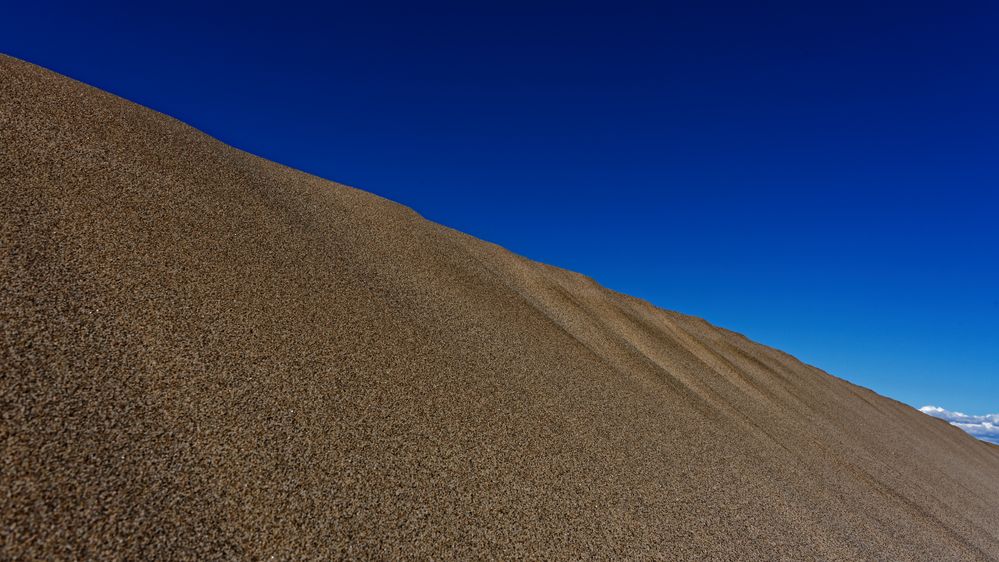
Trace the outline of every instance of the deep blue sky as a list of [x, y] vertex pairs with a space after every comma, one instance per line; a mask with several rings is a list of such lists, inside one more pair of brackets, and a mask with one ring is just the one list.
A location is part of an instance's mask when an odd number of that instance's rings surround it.
[[613, 288], [707, 319], [914, 406], [934, 404], [972, 414], [999, 411], [999, 5], [989, 2], [695, 2], [647, 4], [464, 2], [450, 4], [334, 2], [322, 7], [286, 2], [270, 7], [211, 8], [207, 3], [101, 6], [83, 2], [8, 2], [0, 19], [0, 49], [179, 118], [241, 149], [408, 204], [427, 217], [540, 260], [582, 272]]

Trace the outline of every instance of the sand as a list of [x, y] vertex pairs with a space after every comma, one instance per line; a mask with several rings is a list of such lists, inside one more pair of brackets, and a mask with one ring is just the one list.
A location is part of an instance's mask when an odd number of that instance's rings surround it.
[[959, 429], [706, 322], [604, 289], [587, 277], [534, 262], [426, 220], [404, 206], [237, 151], [176, 120], [24, 62], [0, 56], [0, 558], [115, 560], [309, 559], [648, 558], [698, 560], [999, 560], [999, 448], [974, 440]]

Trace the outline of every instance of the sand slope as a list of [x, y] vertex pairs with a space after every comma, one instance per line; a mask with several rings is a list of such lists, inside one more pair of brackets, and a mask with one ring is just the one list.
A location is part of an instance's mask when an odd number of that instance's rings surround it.
[[170, 118], [23, 62], [0, 58], [0, 559], [183, 559], [474, 558], [859, 559], [999, 559], [999, 448], [975, 440], [954, 427], [698, 319], [667, 311], [602, 288], [586, 277], [530, 261], [423, 219], [406, 207], [242, 153]]

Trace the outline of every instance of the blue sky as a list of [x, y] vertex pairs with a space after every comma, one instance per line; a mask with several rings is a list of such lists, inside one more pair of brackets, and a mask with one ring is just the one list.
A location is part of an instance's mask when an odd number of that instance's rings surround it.
[[796, 2], [570, 3], [327, 3], [321, 7], [285, 1], [278, 9], [245, 3], [223, 9], [203, 3], [141, 4], [11, 3], [0, 21], [0, 49], [169, 114], [250, 152], [394, 199], [435, 220], [540, 260], [582, 272], [613, 288], [738, 331], [842, 377], [917, 407], [929, 404], [976, 414], [999, 412], [999, 10], [996, 2]]

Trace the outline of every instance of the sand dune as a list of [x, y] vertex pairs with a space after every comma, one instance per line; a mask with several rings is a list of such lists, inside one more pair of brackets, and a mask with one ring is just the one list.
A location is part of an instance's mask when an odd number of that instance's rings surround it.
[[586, 277], [534, 262], [431, 222], [395, 203], [243, 153], [165, 116], [18, 60], [0, 56], [0, 434], [0, 559], [155, 559], [504, 558], [820, 559], [999, 560], [999, 448], [973, 439], [959, 429], [706, 322], [604, 289]]

